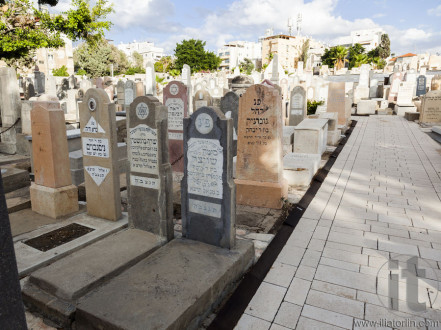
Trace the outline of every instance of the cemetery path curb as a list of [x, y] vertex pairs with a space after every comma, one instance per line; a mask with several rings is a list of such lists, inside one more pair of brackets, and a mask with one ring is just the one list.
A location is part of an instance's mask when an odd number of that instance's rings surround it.
[[331, 155], [325, 166], [319, 170], [313, 179], [309, 188], [304, 196], [288, 215], [287, 218], [278, 232], [258, 261], [243, 278], [238, 286], [231, 296], [217, 314], [217, 315], [207, 329], [209, 330], [226, 329], [233, 329], [236, 325], [273, 264], [294, 230], [298, 222], [315, 196], [350, 136], [358, 121], [352, 120], [351, 126], [345, 134], [345, 138], [342, 139], [336, 149]]

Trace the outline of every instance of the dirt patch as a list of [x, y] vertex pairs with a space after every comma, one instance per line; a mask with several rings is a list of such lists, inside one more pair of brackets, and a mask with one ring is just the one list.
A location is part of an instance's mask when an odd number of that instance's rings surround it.
[[87, 234], [95, 230], [95, 229], [74, 223], [69, 225], [42, 235], [31, 239], [24, 242], [25, 244], [43, 252], [50, 250]]

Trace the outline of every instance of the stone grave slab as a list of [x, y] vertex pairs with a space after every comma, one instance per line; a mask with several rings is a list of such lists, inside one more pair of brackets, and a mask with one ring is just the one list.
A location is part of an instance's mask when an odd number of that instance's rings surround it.
[[284, 176], [290, 186], [309, 186], [313, 177], [318, 170], [320, 164], [321, 158], [319, 154], [290, 153], [284, 156], [283, 160], [284, 172]]
[[138, 229], [128, 229], [109, 236], [61, 259], [44, 268], [37, 270], [30, 275], [28, 283], [23, 287], [23, 294], [26, 305], [50, 319], [60, 327], [70, 327], [75, 313], [77, 300], [84, 295], [115, 277], [152, 253], [167, 241], [158, 236]]
[[254, 250], [252, 242], [243, 240], [238, 241], [236, 247], [230, 250], [224, 249], [203, 243], [185, 239], [175, 239], [104, 285], [79, 300], [77, 307], [76, 318], [77, 327], [84, 329], [111, 328], [142, 329], [175, 329], [196, 328], [204, 319], [216, 304], [229, 293], [233, 286], [250, 266], [254, 257]]

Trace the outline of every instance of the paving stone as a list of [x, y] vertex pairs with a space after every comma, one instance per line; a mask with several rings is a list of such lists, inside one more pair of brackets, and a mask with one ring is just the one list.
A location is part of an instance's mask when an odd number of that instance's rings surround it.
[[258, 290], [249, 304], [245, 312], [250, 315], [272, 322], [277, 312], [285, 294], [286, 288], [264, 282], [263, 281]]
[[315, 280], [312, 283], [312, 284], [311, 288], [315, 290], [333, 294], [339, 296], [350, 299], [355, 299], [357, 291], [356, 290], [341, 286], [321, 281]]
[[295, 277], [292, 281], [292, 282], [288, 290], [284, 299], [285, 301], [301, 306], [303, 306], [307, 296], [311, 283], [310, 281], [305, 280], [298, 278]]
[[296, 277], [310, 281], [314, 278], [315, 273], [316, 269], [315, 267], [309, 267], [302, 264], [298, 267], [298, 268], [295, 275]]
[[279, 262], [275, 262], [272, 266], [270, 270], [267, 274], [264, 280], [266, 282], [288, 288], [292, 280], [297, 269], [297, 267]]
[[349, 316], [337, 313], [324, 309], [308, 305], [305, 305], [302, 311], [302, 316], [313, 319], [336, 326], [346, 329], [352, 329], [353, 322], [353, 318]]
[[329, 258], [361, 265], [367, 265], [368, 263], [368, 256], [366, 255], [358, 254], [350, 252], [332, 249], [333, 248], [326, 247], [323, 252], [322, 256]]
[[342, 297], [335, 295], [314, 290], [310, 290], [307, 297], [306, 304], [325, 309], [350, 316], [359, 318], [363, 318], [364, 314], [364, 304], [361, 302], [355, 300]]
[[358, 289], [370, 292], [376, 292], [376, 277], [368, 275], [335, 268], [323, 265], [319, 265], [317, 269], [315, 279], [339, 285], [345, 286], [351, 288]]
[[302, 309], [303, 308], [299, 306], [288, 302], [283, 302], [278, 311], [275, 319], [273, 323], [284, 326], [287, 328], [291, 329], [295, 329], [295, 325], [296, 325], [301, 313]]
[[251, 316], [247, 314], [243, 314], [238, 323], [234, 329], [237, 330], [266, 330], [270, 328], [271, 324], [270, 322]]
[[296, 329], [299, 330], [316, 330], [327, 329], [332, 330], [343, 329], [340, 327], [333, 326], [327, 323], [322, 322], [301, 316], [298, 322]]

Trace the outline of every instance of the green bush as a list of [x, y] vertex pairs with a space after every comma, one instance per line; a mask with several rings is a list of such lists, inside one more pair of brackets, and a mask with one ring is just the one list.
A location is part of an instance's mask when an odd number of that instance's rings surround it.
[[140, 67], [130, 67], [125, 73], [126, 75], [130, 75], [139, 74], [145, 73], [145, 70]]
[[317, 107], [324, 104], [324, 101], [315, 101], [307, 100], [307, 115], [314, 115], [316, 113]]
[[87, 75], [87, 72], [83, 69], [79, 69], [76, 74], [82, 76]]
[[69, 74], [67, 70], [67, 67], [64, 65], [57, 69], [53, 69], [52, 74], [54, 76], [65, 77], [69, 77]]

